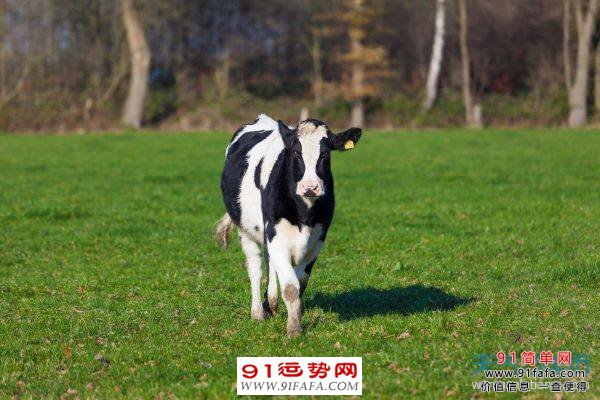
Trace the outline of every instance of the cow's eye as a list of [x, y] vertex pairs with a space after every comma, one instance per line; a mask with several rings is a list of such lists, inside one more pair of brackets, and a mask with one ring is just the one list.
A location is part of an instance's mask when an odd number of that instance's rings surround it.
[[294, 149], [293, 154], [296, 158], [301, 158], [301, 153], [299, 151], [295, 150]]

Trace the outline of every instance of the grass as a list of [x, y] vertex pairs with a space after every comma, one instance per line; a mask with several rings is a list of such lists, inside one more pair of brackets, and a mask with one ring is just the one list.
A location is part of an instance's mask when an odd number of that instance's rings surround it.
[[[464, 398], [473, 395], [474, 355], [499, 351], [564, 350], [588, 354], [592, 360], [591, 390], [585, 397], [600, 396], [598, 383], [600, 255], [600, 132], [491, 130], [465, 131], [365, 134], [355, 151], [333, 155], [338, 207], [325, 249], [318, 260], [304, 300], [303, 336], [295, 340], [285, 337], [285, 311], [264, 323], [251, 322], [249, 284], [238, 243], [223, 253], [211, 239], [213, 224], [223, 213], [219, 190], [219, 175], [229, 134], [109, 134], [78, 136], [0, 136], [0, 397], [143, 398], [235, 397], [235, 356], [363, 356], [365, 397]], [[531, 398], [547, 398], [549, 391], [530, 394]]]

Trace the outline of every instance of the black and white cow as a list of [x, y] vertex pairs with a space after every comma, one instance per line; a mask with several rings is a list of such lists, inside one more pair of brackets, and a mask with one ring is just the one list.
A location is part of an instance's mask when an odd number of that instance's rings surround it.
[[[263, 114], [252, 123], [244, 126], [236, 132], [226, 150], [226, 160], [221, 181], [222, 194], [227, 212], [218, 223], [216, 235], [222, 246], [227, 249], [228, 237], [234, 223], [237, 227], [242, 248], [247, 260], [247, 267], [251, 283], [252, 302], [251, 311], [252, 319], [261, 320], [277, 311], [278, 294], [277, 279], [280, 285], [288, 312], [287, 333], [291, 336], [298, 336], [301, 332], [301, 297], [307, 285], [312, 268], [322, 248], [334, 211], [334, 186], [330, 163], [331, 150], [345, 150], [354, 147], [361, 135], [360, 128], [352, 128], [334, 135], [323, 122], [312, 119], [301, 122], [297, 128], [291, 128]], [[265, 303], [261, 303], [260, 295], [261, 267], [261, 246], [263, 246], [269, 273]]]

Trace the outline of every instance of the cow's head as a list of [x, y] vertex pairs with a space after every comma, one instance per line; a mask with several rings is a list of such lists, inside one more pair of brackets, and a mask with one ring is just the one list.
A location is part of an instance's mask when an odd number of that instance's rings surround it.
[[322, 122], [314, 119], [308, 119], [300, 123], [297, 128], [291, 129], [279, 120], [279, 130], [282, 136], [285, 148], [284, 152], [288, 173], [292, 181], [292, 189], [296, 195], [313, 200], [326, 194], [329, 190], [328, 186], [333, 182], [331, 173], [330, 158], [330, 151], [335, 150], [343, 151], [353, 148], [361, 136], [361, 128], [351, 128], [345, 131], [335, 134]]

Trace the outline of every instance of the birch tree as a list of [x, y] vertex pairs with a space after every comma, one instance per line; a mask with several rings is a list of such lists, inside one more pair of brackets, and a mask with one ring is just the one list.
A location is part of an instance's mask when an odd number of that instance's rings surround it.
[[446, 0], [437, 0], [435, 22], [435, 31], [432, 52], [426, 86], [426, 97], [423, 106], [425, 110], [430, 110], [432, 107], [437, 97], [438, 83], [442, 64], [444, 43], [445, 39], [445, 30]]
[[131, 63], [131, 72], [129, 88], [127, 98], [123, 110], [122, 121], [125, 125], [137, 128], [141, 127], [145, 99], [147, 93], [150, 62], [150, 52], [143, 28], [138, 14], [133, 5], [133, 0], [121, 0], [123, 24], [126, 31]]
[[465, 109], [466, 125], [469, 127], [481, 127], [481, 108], [479, 104], [474, 105], [471, 89], [471, 71], [470, 58], [468, 46], [468, 21], [466, 4], [466, 0], [459, 0], [460, 28], [459, 38], [462, 68], [462, 87], [463, 101]]
[[[588, 82], [590, 70], [590, 58], [592, 39], [596, 22], [596, 18], [599, 4], [598, 0], [589, 0], [585, 8], [582, 0], [563, 0], [564, 11], [563, 18], [563, 55], [565, 79], [570, 109], [568, 123], [569, 127], [579, 127], [583, 125], [587, 122], [587, 98]], [[571, 15], [572, 8], [574, 8], [575, 14], [575, 21], [577, 36], [577, 41], [574, 76], [572, 76], [572, 71], [570, 47]]]

